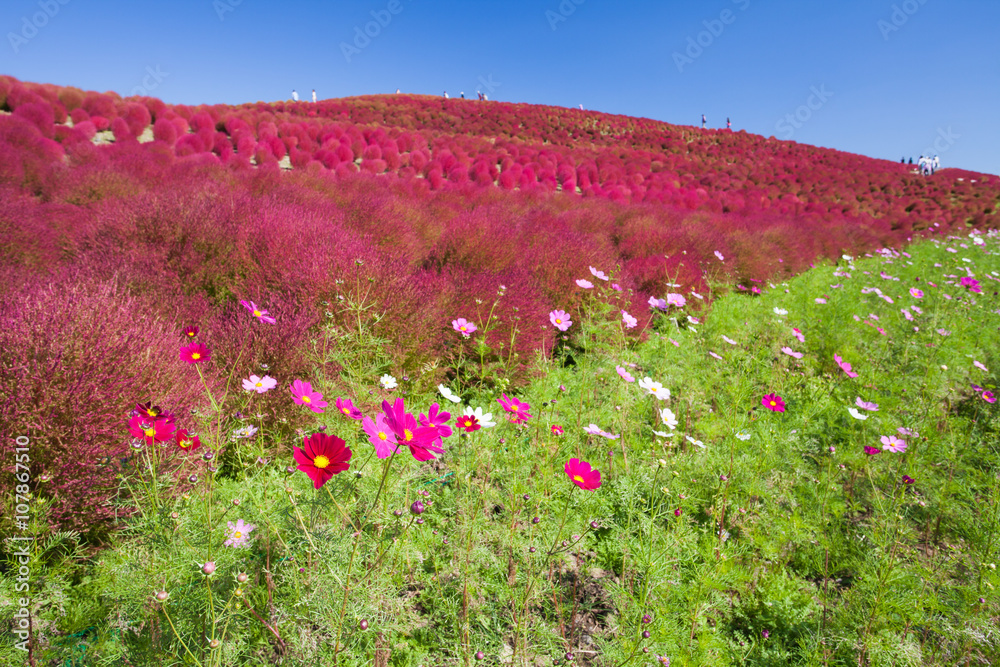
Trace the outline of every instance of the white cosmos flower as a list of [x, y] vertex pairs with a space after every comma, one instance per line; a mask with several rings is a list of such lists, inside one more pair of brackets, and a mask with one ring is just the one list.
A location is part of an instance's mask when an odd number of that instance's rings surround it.
[[853, 407], [847, 408], [852, 417], [859, 420], [867, 420], [868, 416], [861, 413], [860, 411]]
[[392, 389], [398, 386], [397, 380], [392, 376], [388, 374], [384, 374], [380, 379], [381, 385], [386, 389]]
[[685, 436], [686, 439], [692, 444], [699, 447], [700, 448], [705, 448], [705, 446], [702, 441], [694, 439], [693, 437], [689, 436]]
[[474, 416], [478, 421], [482, 428], [488, 428], [496, 426], [496, 422], [492, 421], [492, 413], [484, 413], [483, 408], [479, 407], [474, 409], [471, 407], [467, 407], [463, 410], [463, 414], [467, 416]]
[[671, 433], [659, 431], [654, 430], [653, 433], [659, 437], [666, 438], [672, 438], [675, 434]]
[[442, 384], [438, 384], [438, 390], [445, 399], [453, 403], [461, 403], [461, 398], [457, 396], [447, 387]]
[[772, 310], [775, 314], [783, 316], [788, 314], [788, 311], [784, 309], [777, 307], [776, 307]]
[[674, 430], [679, 423], [674, 413], [668, 408], [663, 408], [660, 412], [661, 419], [664, 425], [668, 427], [670, 430]]
[[740, 433], [736, 433], [736, 438], [742, 441], [744, 441], [749, 440], [751, 436], [749, 433], [741, 432]]

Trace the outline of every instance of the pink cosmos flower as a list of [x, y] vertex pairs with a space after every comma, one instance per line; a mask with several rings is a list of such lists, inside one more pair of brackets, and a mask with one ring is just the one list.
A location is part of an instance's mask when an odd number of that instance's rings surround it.
[[678, 347], [679, 349], [680, 345], [679, 342], [671, 338], [669, 338], [668, 341], [676, 347]]
[[722, 339], [727, 343], [736, 347], [739, 343], [725, 335], [722, 335]]
[[134, 437], [142, 439], [146, 445], [152, 446], [156, 442], [162, 442], [170, 439], [174, 436], [175, 430], [175, 426], [173, 422], [163, 417], [151, 418], [145, 415], [135, 415], [129, 420], [128, 425], [129, 431]]
[[792, 335], [800, 342], [804, 343], [805, 339], [803, 334], [799, 329], [795, 328], [793, 328], [793, 333]]
[[787, 355], [791, 356], [797, 359], [803, 358], [803, 353], [796, 352], [789, 347], [784, 347], [780, 350]]
[[249, 378], [242, 381], [243, 389], [247, 391], [255, 391], [258, 393], [262, 394], [273, 388], [277, 385], [277, 381], [269, 376], [266, 375], [262, 378], [255, 375], [250, 375]]
[[175, 441], [179, 449], [186, 452], [192, 452], [201, 446], [199, 436], [190, 433], [185, 429], [180, 429], [175, 435]]
[[264, 310], [257, 306], [254, 302], [250, 301], [241, 300], [240, 303], [251, 312], [254, 317], [258, 318], [262, 323], [275, 324], [275, 318], [269, 315], [267, 310]]
[[845, 373], [849, 378], [855, 378], [859, 376], [857, 372], [853, 372], [852, 367], [850, 363], [844, 361], [838, 354], [834, 356], [835, 361], [838, 365]]
[[564, 469], [567, 476], [573, 483], [582, 489], [587, 490], [597, 490], [601, 485], [601, 479], [600, 472], [592, 467], [588, 462], [573, 458], [566, 463]]
[[779, 395], [773, 393], [764, 396], [761, 402], [763, 406], [772, 411], [777, 412], [785, 412], [785, 403]]
[[709, 351], [709, 355], [718, 360], [723, 360], [723, 357], [722, 357], [713, 351]]
[[368, 436], [371, 443], [375, 448], [377, 456], [381, 460], [387, 458], [397, 451], [398, 448], [396, 436], [387, 425], [385, 415], [379, 414], [374, 422], [370, 417], [363, 417], [362, 422], [363, 429]]
[[624, 367], [620, 366], [616, 366], [616, 370], [622, 379], [629, 383], [635, 382], [634, 378]]
[[570, 318], [569, 314], [561, 310], [552, 310], [549, 315], [550, 321], [554, 327], [561, 331], [566, 331], [573, 323]]
[[518, 424], [526, 422], [532, 416], [527, 412], [530, 408], [530, 404], [520, 401], [514, 397], [508, 398], [506, 394], [502, 394], [503, 398], [497, 400], [507, 412], [512, 413], [510, 419], [511, 423]]
[[191, 364], [202, 363], [210, 360], [211, 356], [211, 351], [203, 344], [197, 343], [192, 345], [180, 348], [180, 359]]
[[974, 359], [973, 365], [977, 368], [985, 372], [989, 372], [986, 366], [980, 362], [975, 360]]
[[883, 450], [895, 453], [901, 453], [906, 451], [907, 447], [907, 443], [903, 440], [893, 435], [881, 436], [880, 441], [883, 445]]
[[982, 290], [977, 280], [971, 277], [963, 277], [960, 281], [960, 285], [967, 287], [971, 292], [978, 293], [982, 293]]
[[323, 413], [325, 407], [329, 404], [323, 398], [322, 394], [313, 390], [310, 383], [299, 380], [295, 380], [290, 387], [294, 402], [300, 405], [304, 405], [312, 411], [316, 413]]
[[722, 253], [720, 251], [716, 250], [715, 252], [714, 250], [714, 254], [718, 259], [720, 261], [724, 261], [724, 257]]
[[905, 318], [909, 321], [914, 321], [914, 318], [912, 314], [906, 309], [902, 309], [901, 311]]
[[918, 299], [923, 298], [924, 294], [920, 289], [914, 288], [910, 288], [909, 292], [911, 296]]
[[245, 547], [249, 546], [249, 533], [255, 529], [255, 525], [251, 524], [245, 524], [241, 518], [235, 524], [232, 522], [227, 522], [229, 533], [223, 546], [234, 547]]
[[559, 425], [551, 425], [551, 431], [553, 435], [560, 436], [564, 434], [564, 428]]
[[349, 469], [349, 462], [352, 455], [351, 449], [347, 447], [345, 441], [335, 436], [330, 436], [324, 433], [317, 433], [303, 439], [303, 448], [293, 447], [293, 457], [297, 464], [297, 469], [306, 473], [313, 482], [316, 489], [320, 488], [336, 474]]
[[619, 284], [615, 283], [614, 282], [611, 286], [612, 289], [616, 291], [621, 292], [623, 291], [623, 289]]
[[856, 397], [855, 404], [859, 407], [865, 410], [870, 411], [878, 411], [879, 407], [876, 403], [863, 401], [860, 397]]
[[579, 279], [575, 281], [578, 286], [585, 289], [592, 289], [594, 284], [584, 279]]
[[996, 399], [992, 391], [984, 390], [981, 395], [984, 400], [989, 403], [995, 403], [997, 399]]
[[474, 323], [470, 322], [463, 318], [458, 318], [452, 322], [454, 330], [462, 334], [465, 338], [469, 338], [471, 334], [478, 330]]
[[342, 398], [338, 397], [335, 402], [338, 412], [354, 420], [362, 420], [363, 416], [361, 412], [353, 403], [350, 399]]
[[908, 485], [913, 485], [916, 481], [911, 477], [907, 475], [903, 475], [901, 480], [903, 484]]
[[609, 277], [603, 272], [598, 270], [591, 266], [589, 269], [592, 275], [597, 278], [604, 281], [608, 281]]
[[864, 448], [864, 453], [869, 456], [872, 456], [883, 453], [881, 452], [883, 451], [876, 447], [866, 445]]
[[667, 294], [666, 300], [667, 304], [672, 306], [679, 307], [684, 307], [686, 304], [686, 300], [683, 295], [674, 293]]
[[665, 299], [659, 299], [655, 297], [649, 297], [648, 303], [650, 307], [666, 311], [667, 307], [667, 303]]
[[626, 328], [633, 328], [637, 326], [637, 318], [632, 316], [624, 310], [621, 310], [623, 322]]

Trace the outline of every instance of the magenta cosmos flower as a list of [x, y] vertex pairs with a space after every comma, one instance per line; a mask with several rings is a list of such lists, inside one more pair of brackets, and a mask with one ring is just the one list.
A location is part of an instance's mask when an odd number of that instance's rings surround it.
[[573, 483], [582, 489], [591, 491], [598, 489], [601, 485], [601, 476], [599, 471], [592, 468], [588, 462], [573, 458], [566, 463], [564, 469], [567, 476]]
[[849, 363], [844, 361], [838, 354], [834, 356], [835, 361], [838, 365], [845, 373], [849, 378], [854, 378], [858, 377], [858, 373], [852, 371], [852, 365]]
[[995, 403], [997, 399], [995, 397], [993, 392], [986, 390], [984, 390], [981, 395], [983, 399], [989, 403]]
[[335, 436], [331, 436], [324, 433], [318, 433], [303, 439], [303, 448], [294, 447], [293, 454], [298, 470], [305, 472], [313, 482], [316, 489], [320, 488], [336, 474], [349, 469], [349, 462], [353, 452], [346, 446], [345, 441]]
[[172, 421], [162, 417], [153, 418], [143, 415], [135, 415], [129, 420], [128, 425], [129, 431], [134, 437], [142, 439], [145, 444], [150, 446], [157, 442], [162, 442], [167, 440], [174, 436], [175, 432], [175, 427]]
[[911, 296], [918, 299], [923, 298], [924, 294], [920, 289], [914, 288], [910, 288], [909, 292]]
[[530, 408], [530, 404], [520, 401], [513, 397], [509, 398], [503, 393], [503, 398], [497, 400], [507, 412], [511, 413], [510, 421], [515, 424], [519, 424], [525, 422], [533, 416], [527, 412]]
[[616, 366], [616, 371], [623, 380], [629, 383], [635, 382], [635, 378], [628, 372], [628, 370], [621, 366]]
[[360, 410], [356, 407], [355, 407], [350, 399], [342, 398], [338, 397], [335, 402], [338, 412], [352, 419], [358, 420], [362, 420], [363, 416]]
[[194, 339], [199, 333], [199, 327], [195, 326], [188, 326], [183, 331], [183, 335], [190, 339]]
[[863, 401], [860, 397], [856, 397], [855, 404], [859, 407], [865, 410], [870, 411], [878, 411], [879, 407], [876, 403], [872, 402]]
[[407, 446], [416, 460], [423, 461], [434, 459], [433, 453], [443, 453], [444, 451], [441, 447], [437, 429], [433, 427], [418, 427], [414, 415], [405, 411], [405, 406], [402, 398], [397, 398], [393, 404], [383, 401], [382, 405], [386, 424], [396, 437], [398, 443]]
[[375, 448], [378, 459], [385, 459], [397, 451], [397, 439], [395, 435], [387, 425], [385, 415], [378, 415], [375, 421], [368, 417], [364, 417], [362, 421], [363, 429], [368, 436], [371, 443]]
[[551, 427], [551, 431], [553, 435], [560, 436], [564, 434], [564, 430], [562, 426], [553, 424]]
[[637, 318], [630, 315], [627, 311], [623, 310], [621, 312], [624, 325], [628, 329], [636, 327], [638, 323]]
[[295, 380], [290, 387], [294, 402], [297, 404], [306, 406], [315, 413], [323, 413], [328, 403], [323, 400], [322, 394], [313, 390], [310, 383], [299, 380]]
[[893, 435], [881, 436], [880, 441], [882, 444], [885, 451], [896, 453], [901, 453], [906, 451], [907, 447], [907, 443], [903, 440]]
[[561, 310], [552, 310], [549, 315], [549, 319], [553, 326], [561, 331], [566, 331], [572, 324], [569, 314]]
[[433, 429], [437, 432], [438, 439], [449, 437], [452, 433], [452, 429], [447, 424], [451, 417], [450, 413], [441, 411], [438, 403], [433, 403], [426, 415], [422, 413], [419, 416], [419, 420], [422, 426]]
[[269, 315], [268, 311], [257, 306], [254, 302], [242, 300], [240, 302], [246, 309], [250, 311], [252, 315], [264, 323], [273, 324], [276, 322], [275, 318]]
[[761, 403], [763, 406], [772, 411], [777, 412], [785, 412], [785, 403], [779, 395], [773, 393], [763, 396]]
[[864, 448], [864, 453], [869, 456], [872, 456], [883, 453], [881, 452], [883, 451], [876, 447], [866, 445]]
[[203, 344], [197, 343], [192, 345], [180, 348], [180, 360], [193, 364], [209, 361], [211, 357], [211, 351]]
[[475, 324], [463, 318], [459, 318], [452, 321], [452, 323], [454, 330], [462, 334], [466, 338], [470, 337], [471, 334], [478, 330]]
[[262, 394], [273, 388], [277, 385], [277, 381], [269, 376], [266, 375], [262, 378], [255, 375], [250, 375], [248, 379], [244, 379], [242, 383], [245, 391], [255, 391]]

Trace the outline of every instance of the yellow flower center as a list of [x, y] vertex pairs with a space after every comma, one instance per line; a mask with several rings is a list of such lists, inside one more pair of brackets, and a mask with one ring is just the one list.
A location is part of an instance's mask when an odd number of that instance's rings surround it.
[[237, 539], [237, 540], [242, 538], [242, 533], [238, 531], [235, 531], [233, 534], [233, 539]]
[[155, 433], [155, 427], [151, 427], [144, 429], [145, 436], [150, 438], [154, 437]]
[[383, 432], [379, 432], [378, 434], [378, 438], [383, 441], [387, 440], [387, 434]]
[[777, 403], [773, 400], [771, 401], [770, 402], [770, 406], [775, 407], [776, 407]]
[[258, 382], [254, 384], [257, 387], [261, 387], [263, 386], [262, 382]]
[[192, 360], [198, 361], [201, 357], [201, 354], [198, 352], [193, 352], [191, 356], [192, 356]]
[[556, 324], [561, 324], [562, 322], [562, 320], [558, 318], [556, 320]]
[[348, 415], [350, 414], [350, 412], [348, 408], [342, 408], [342, 410], [341, 410], [343, 414]]
[[585, 483], [585, 480], [579, 475], [575, 475], [572, 479], [577, 482], [581, 483]]
[[460, 330], [464, 332], [465, 330], [466, 332], [466, 327], [461, 325]]
[[404, 440], [406, 441], [410, 441], [413, 437], [413, 433], [408, 429], [404, 429]]
[[306, 396], [302, 396], [301, 399], [304, 403], [311, 403], [311, 401], [310, 397]]
[[330, 460], [325, 455], [321, 455], [314, 458], [313, 465], [318, 468], [323, 469], [330, 465]]
[[148, 408], [146, 412], [150, 417], [154, 417], [157, 416], [158, 412], [152, 408]]
[[261, 311], [257, 310], [254, 310], [253, 312], [253, 316], [257, 317], [261, 317], [262, 315]]
[[188, 448], [192, 443], [194, 441], [187, 439], [183, 439], [179, 442], [179, 446], [184, 449]]

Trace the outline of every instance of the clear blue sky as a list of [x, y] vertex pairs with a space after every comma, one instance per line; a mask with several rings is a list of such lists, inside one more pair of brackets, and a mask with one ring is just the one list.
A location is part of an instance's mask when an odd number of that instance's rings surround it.
[[[730, 0], [613, 2], [609, 0], [339, 0], [335, 2], [243, 0], [4, 0], [0, 9], [0, 72], [25, 80], [129, 94], [141, 87], [170, 103], [236, 103], [289, 98], [293, 87], [305, 98], [314, 87], [321, 98], [396, 91], [474, 96], [477, 88], [492, 85], [491, 99], [587, 108], [695, 126], [706, 113], [710, 127], [720, 127], [731, 116], [734, 128], [894, 160], [933, 150], [944, 165], [1000, 174], [1000, 0], [842, 0], [818, 3], [799, 0]], [[387, 24], [366, 26], [375, 37], [355, 43], [356, 31], [377, 18]], [[359, 50], [345, 56], [343, 43]]]

